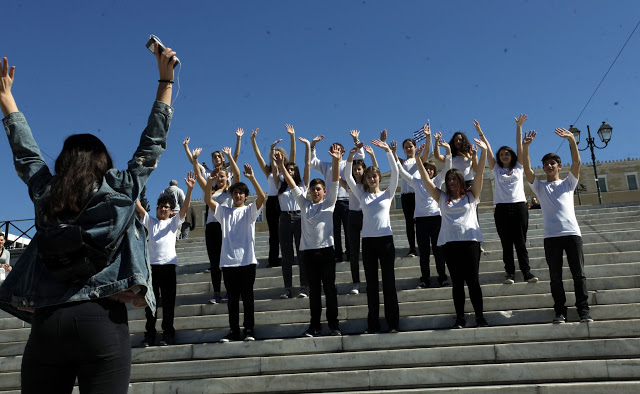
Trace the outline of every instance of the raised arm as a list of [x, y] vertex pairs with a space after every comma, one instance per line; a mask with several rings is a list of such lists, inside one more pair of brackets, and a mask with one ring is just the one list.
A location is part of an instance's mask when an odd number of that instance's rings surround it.
[[[434, 159], [441, 162], [445, 163], [445, 157], [441, 155], [439, 148], [440, 146], [444, 146], [441, 144], [437, 144], [434, 149]], [[442, 140], [442, 132], [438, 132], [435, 136], [436, 141], [438, 141]]]
[[478, 199], [481, 193], [483, 185], [484, 171], [487, 159], [487, 154], [488, 148], [487, 144], [483, 141], [478, 139], [474, 139], [476, 144], [481, 150], [481, 154], [477, 169], [471, 189], [471, 191], [475, 198]]
[[282, 174], [285, 181], [289, 187], [292, 190], [298, 186], [293, 179], [289, 173], [286, 169], [285, 165], [285, 161], [280, 152], [275, 152], [274, 157], [274, 163]]
[[256, 208], [259, 210], [262, 206], [266, 198], [266, 196], [256, 179], [253, 172], [252, 167], [248, 164], [244, 164], [244, 174], [246, 178], [250, 180], [256, 192], [257, 199], [255, 200], [256, 204]]
[[136, 199], [135, 206], [135, 211], [141, 221], [147, 213], [146, 209], [142, 206], [140, 200], [138, 199]]
[[527, 180], [530, 184], [533, 184], [535, 179], [535, 175], [531, 166], [529, 148], [530, 145], [534, 139], [537, 133], [534, 131], [530, 131], [526, 133], [523, 139], [522, 144], [523, 167], [525, 176]]
[[311, 168], [324, 175], [325, 171], [325, 163], [322, 162], [317, 156], [315, 148], [316, 144], [323, 139], [324, 139], [324, 135], [319, 135], [321, 136], [317, 136], [312, 140], [311, 145]]
[[265, 162], [260, 152], [259, 148], [257, 144], [256, 137], [258, 133], [259, 129], [257, 128], [252, 131], [251, 138], [251, 142], [253, 150], [259, 165], [261, 169], [267, 178], [269, 178], [268, 177], [270, 173], [268, 167]]
[[270, 150], [270, 162], [272, 163], [271, 167], [271, 171], [276, 189], [279, 188], [280, 181], [279, 176], [279, 172], [277, 164], [276, 166], [274, 160], [276, 151], [275, 149], [278, 143], [282, 141], [282, 139], [279, 139], [272, 143]]
[[380, 140], [372, 140], [372, 144], [386, 151], [386, 154], [389, 161], [391, 171], [390, 180], [389, 186], [386, 191], [390, 194], [390, 199], [394, 196], [397, 188], [398, 182], [398, 167], [390, 147], [384, 142]]
[[397, 142], [394, 140], [392, 140], [388, 145], [393, 156], [395, 161], [401, 163], [399, 164], [403, 164], [404, 160], [398, 157], [397, 152]]
[[207, 180], [203, 177], [202, 171], [198, 162], [198, 158], [202, 151], [202, 148], [195, 148], [191, 154], [192, 158], [192, 162], [195, 179], [201, 188], [206, 192], [206, 188]]
[[298, 137], [299, 140], [304, 144], [305, 144], [305, 162], [303, 180], [303, 185], [308, 186], [310, 181], [311, 163], [311, 151], [310, 142], [306, 139], [302, 137]]
[[174, 80], [174, 65], [177, 60], [175, 51], [170, 48], [166, 48], [161, 54], [158, 49], [158, 43], [156, 43], [154, 52], [157, 58], [159, 73], [159, 84], [157, 92], [156, 100], [162, 102], [167, 105], [171, 106], [172, 87]]
[[229, 160], [231, 171], [233, 176], [234, 182], [232, 183], [236, 183], [240, 182], [240, 171], [237, 165], [235, 158], [231, 156], [231, 148], [229, 147], [225, 147], [222, 149], [223, 155], [224, 153], [227, 157], [228, 162]]
[[516, 153], [518, 157], [518, 162], [523, 166], [522, 153], [522, 143], [523, 139], [522, 132], [522, 126], [524, 122], [528, 120], [527, 114], [520, 114], [518, 117], [513, 119], [516, 121], [517, 128], [516, 135]]
[[219, 171], [217, 166], [211, 173], [208, 179], [204, 188], [205, 195], [204, 200], [207, 205], [211, 209], [215, 212], [217, 205], [216, 201], [212, 197], [213, 192], [212, 191], [214, 181], [217, 176]]
[[289, 134], [290, 138], [290, 145], [289, 162], [295, 163], [296, 153], [296, 146], [295, 131], [292, 125], [288, 124], [285, 127], [288, 134]]
[[479, 136], [481, 141], [483, 142], [486, 147], [486, 153], [487, 159], [489, 166], [490, 169], [493, 169], [495, 165], [495, 158], [490, 145], [482, 130], [480, 125], [478, 121], [474, 119], [473, 123], [476, 130]]
[[344, 172], [346, 179], [345, 179], [351, 191], [356, 198], [361, 201], [363, 197], [363, 191], [357, 187], [355, 180], [353, 177], [352, 169], [353, 163], [353, 158], [356, 152], [362, 147], [363, 143], [359, 143], [361, 144], [355, 146], [350, 150]]
[[430, 178], [422, 160], [417, 160], [416, 163], [417, 169], [425, 186], [429, 193], [436, 202], [439, 202], [441, 191], [434, 183]]
[[568, 140], [570, 148], [572, 161], [571, 168], [570, 170], [576, 179], [579, 179], [580, 173], [581, 160], [578, 148], [573, 133], [564, 128], [556, 128], [555, 133], [562, 138]]
[[425, 145], [422, 155], [418, 156], [423, 161], [427, 161], [431, 150], [431, 134], [430, 125], [428, 124], [424, 124], [422, 128], [422, 130], [426, 138]]
[[332, 158], [332, 182], [338, 182], [340, 179], [340, 160], [343, 154], [338, 146], [333, 146], [329, 153]]
[[370, 158], [371, 158], [372, 166], [376, 167], [380, 168], [379, 167], [374, 151], [371, 146], [367, 145], [365, 146], [364, 147], [365, 151], [369, 154]]
[[234, 160], [237, 162], [240, 153], [241, 147], [241, 139], [244, 133], [244, 131], [241, 127], [236, 130], [236, 144], [233, 156]]
[[195, 185], [195, 176], [194, 172], [189, 172], [186, 178], [184, 178], [185, 182], [187, 185], [187, 193], [186, 191], [184, 202], [179, 212], [180, 219], [184, 219], [188, 210], [190, 206], [191, 197], [193, 189]]
[[19, 112], [17, 105], [11, 91], [11, 88], [14, 80], [15, 70], [15, 66], [9, 67], [8, 60], [5, 56], [2, 60], [2, 66], [0, 78], [0, 105], [3, 115], [7, 117], [10, 113]]

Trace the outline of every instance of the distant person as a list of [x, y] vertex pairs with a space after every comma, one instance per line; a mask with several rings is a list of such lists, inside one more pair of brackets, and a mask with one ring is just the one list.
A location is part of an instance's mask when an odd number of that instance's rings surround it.
[[531, 200], [531, 204], [529, 209], [541, 209], [541, 206], [539, 201], [536, 197], [532, 197]]
[[4, 247], [6, 239], [4, 233], [0, 233], [0, 268], [4, 268], [6, 273], [10, 272], [11, 270], [10, 259], [10, 252]]
[[[18, 109], [11, 92], [15, 71], [4, 57], [0, 74], [0, 106], [4, 117], [3, 122], [12, 152], [15, 169], [28, 188], [35, 210], [36, 234], [0, 288], [0, 308], [31, 324], [30, 334], [23, 353], [20, 379], [22, 393], [71, 393], [77, 380], [80, 392], [126, 393], [129, 387], [131, 364], [131, 347], [126, 302], [155, 309], [150, 272], [145, 254], [144, 227], [135, 218], [135, 201], [155, 168], [164, 149], [173, 111], [170, 105], [176, 53], [167, 47], [161, 54], [156, 46], [155, 51], [160, 78], [154, 103], [135, 153], [124, 170], [115, 169], [108, 151], [100, 139], [90, 134], [77, 134], [67, 137], [55, 162], [55, 175], [51, 174], [24, 116]], [[94, 245], [83, 247], [79, 256], [60, 250], [39, 248], [39, 243], [46, 240], [51, 230], [61, 230], [60, 223], [72, 225], [73, 234], [89, 233]], [[106, 115], [121, 119], [128, 108]], [[52, 77], [69, 77], [62, 70], [52, 71]], [[59, 257], [70, 259], [70, 265], [61, 266]], [[59, 112], [68, 114], [70, 109], [63, 106]], [[97, 258], [97, 252], [111, 250]], [[65, 116], [70, 123], [74, 121], [73, 117]], [[126, 66], [121, 72], [127, 74]]]
[[[175, 329], [173, 325], [176, 294], [176, 269], [178, 262], [175, 248], [176, 237], [186, 216], [186, 212], [189, 208], [192, 190], [195, 184], [195, 176], [191, 171], [185, 181], [188, 187], [183, 205], [178, 214], [172, 216], [175, 206], [175, 202], [172, 196], [165, 194], [161, 195], [157, 202], [156, 218], [152, 218], [137, 199], [136, 204], [136, 210], [143, 224], [148, 232], [148, 243], [149, 259], [152, 270], [152, 278], [153, 288], [156, 300], [160, 297], [162, 303], [163, 315], [162, 323], [163, 335], [160, 345], [164, 346], [175, 344]], [[146, 319], [145, 334], [142, 346], [148, 347], [155, 345], [157, 316], [148, 306], [145, 310]]]
[[168, 196], [172, 196], [175, 202], [174, 212], [171, 217], [175, 216], [175, 212], [179, 212], [181, 208], [184, 203], [185, 197], [183, 190], [179, 188], [177, 180], [170, 180], [170, 186], [166, 188], [161, 192], [160, 196], [166, 195]]
[[572, 163], [570, 171], [565, 179], [560, 179], [559, 171], [562, 167], [561, 158], [552, 152], [544, 155], [542, 159], [543, 169], [546, 175], [546, 182], [538, 179], [530, 165], [529, 147], [536, 135], [535, 131], [528, 132], [523, 141], [524, 171], [530, 186], [540, 200], [544, 229], [544, 247], [546, 261], [549, 267], [550, 277], [550, 286], [554, 304], [555, 316], [553, 320], [554, 324], [566, 323], [567, 319], [566, 297], [562, 280], [563, 258], [563, 252], [567, 254], [567, 260], [573, 280], [577, 311], [581, 322], [589, 322], [593, 321], [589, 313], [588, 294], [584, 265], [583, 245], [581, 235], [581, 231], [575, 215], [573, 194], [579, 179], [581, 160], [576, 141], [572, 133], [564, 128], [556, 128], [555, 133], [569, 142]]
[[180, 233], [180, 239], [188, 239], [190, 231], [194, 230], [196, 226], [196, 215], [192, 205], [187, 211], [184, 223], [182, 225]]

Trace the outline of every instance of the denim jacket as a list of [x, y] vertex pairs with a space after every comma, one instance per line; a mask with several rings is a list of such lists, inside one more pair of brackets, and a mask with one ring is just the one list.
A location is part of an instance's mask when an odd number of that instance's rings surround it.
[[[143, 291], [148, 305], [155, 313], [155, 298], [152, 290], [150, 270], [144, 229], [137, 217], [125, 231], [113, 261], [104, 269], [83, 283], [72, 285], [64, 284], [53, 279], [37, 255], [38, 230], [48, 226], [41, 214], [43, 203], [49, 195], [53, 177], [42, 156], [23, 114], [16, 112], [5, 116], [3, 122], [14, 157], [15, 168], [20, 178], [27, 184], [30, 197], [34, 203], [36, 232], [31, 242], [0, 287], [0, 308], [30, 323], [32, 313], [17, 308], [26, 308], [30, 309], [71, 302], [90, 300], [109, 296], [126, 290]], [[118, 237], [135, 213], [135, 201], [150, 175], [157, 165], [160, 155], [166, 148], [166, 138], [173, 112], [173, 108], [157, 100], [153, 105], [146, 127], [141, 136], [139, 145], [125, 171], [111, 169], [105, 174], [101, 185], [96, 185], [95, 195], [91, 199], [86, 209], [76, 222], [84, 228], [99, 245], [107, 246]]]

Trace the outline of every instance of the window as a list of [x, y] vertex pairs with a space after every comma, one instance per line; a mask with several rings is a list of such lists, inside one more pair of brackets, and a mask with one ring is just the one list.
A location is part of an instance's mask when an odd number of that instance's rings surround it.
[[600, 191], [603, 192], [608, 192], [607, 176], [605, 175], [599, 175], [597, 180], [599, 185]]
[[625, 173], [625, 176], [627, 181], [628, 189], [631, 190], [638, 190], [638, 180], [637, 173], [633, 172], [635, 173]]

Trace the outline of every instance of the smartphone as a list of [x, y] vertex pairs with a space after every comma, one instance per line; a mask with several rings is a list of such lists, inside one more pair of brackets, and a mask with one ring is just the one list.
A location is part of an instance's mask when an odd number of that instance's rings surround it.
[[[151, 36], [150, 34], [149, 40], [146, 45], [146, 46], [151, 52], [151, 53], [155, 54], [155, 43], [158, 43], [158, 48], [161, 52], [165, 50], [166, 48], [158, 37], [152, 34]], [[175, 56], [173, 57], [177, 60], [174, 64], [174, 68], [180, 63], [179, 59]]]

